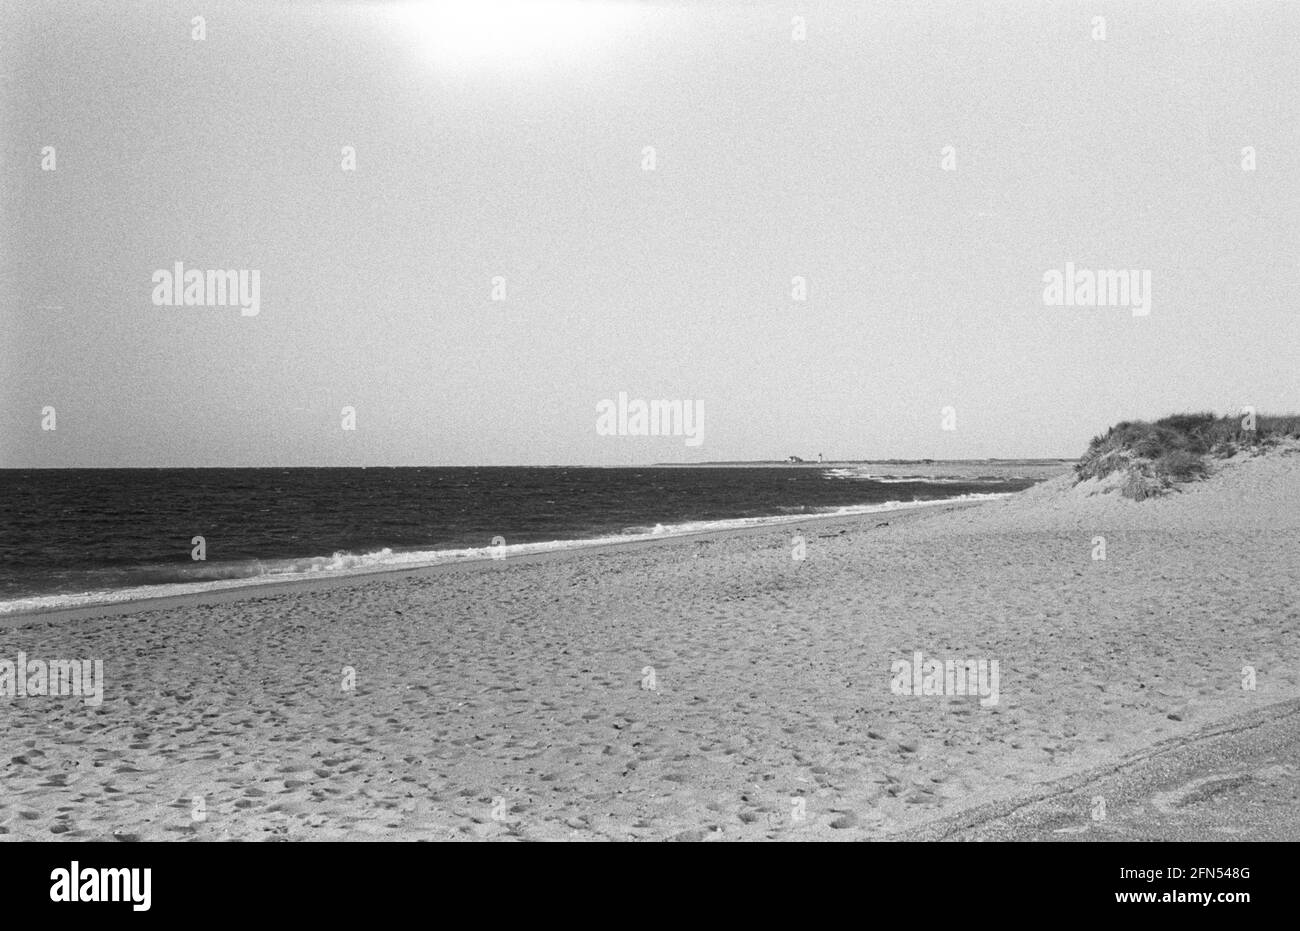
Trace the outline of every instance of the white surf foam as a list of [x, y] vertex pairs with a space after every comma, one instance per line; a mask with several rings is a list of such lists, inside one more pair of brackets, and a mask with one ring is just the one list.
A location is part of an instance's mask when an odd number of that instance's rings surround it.
[[925, 501], [899, 501], [811, 510], [805, 513], [729, 519], [694, 521], [636, 529], [626, 533], [574, 540], [550, 541], [443, 550], [395, 551], [387, 548], [364, 554], [341, 553], [296, 559], [255, 561], [245, 565], [246, 577], [174, 582], [68, 594], [46, 595], [0, 601], [0, 617], [123, 603], [171, 596], [199, 594], [273, 583], [355, 576], [471, 561], [507, 559], [518, 556], [672, 537], [706, 532], [793, 523], [813, 519], [884, 512], [971, 501], [981, 501], [1008, 497], [1009, 492], [969, 494]]

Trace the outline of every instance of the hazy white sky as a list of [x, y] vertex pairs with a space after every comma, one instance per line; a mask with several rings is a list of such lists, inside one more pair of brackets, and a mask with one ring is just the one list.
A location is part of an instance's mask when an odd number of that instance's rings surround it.
[[[1300, 5], [1292, 3], [866, 3], [544, 3], [524, 11], [479, 0], [439, 5], [213, 3], [3, 3], [0, 15], [0, 466], [612, 464], [801, 456], [950, 458], [1075, 455], [1111, 421], [1191, 409], [1300, 410]], [[1151, 315], [1135, 318], [1126, 307], [1044, 307], [1043, 274], [1070, 261], [1086, 269], [1150, 269]], [[261, 309], [154, 306], [152, 274], [174, 264], [260, 271]], [[702, 402], [705, 438], [597, 436], [596, 403], [619, 394]], [[795, 275], [807, 277], [808, 301], [790, 299]], [[505, 277], [507, 301], [490, 300], [494, 276]], [[341, 429], [342, 407], [356, 407], [356, 431]], [[1242, 147], [1256, 148], [1257, 170], [1242, 171]], [[57, 431], [41, 430], [44, 407], [57, 409]], [[343, 146], [356, 148], [356, 171], [342, 171]], [[792, 40], [793, 16], [806, 18], [807, 39]], [[941, 430], [943, 407], [955, 408], [957, 430]], [[56, 170], [42, 171], [43, 147], [55, 147]], [[1092, 39], [1096, 15], [1107, 17], [1105, 41]], [[655, 171], [643, 171], [644, 147], [655, 147]], [[957, 170], [940, 166], [950, 144]], [[207, 39], [191, 38], [199, 14]]]

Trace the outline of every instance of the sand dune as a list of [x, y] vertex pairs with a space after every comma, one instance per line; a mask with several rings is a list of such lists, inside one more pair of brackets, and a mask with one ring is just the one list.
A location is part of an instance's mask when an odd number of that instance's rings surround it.
[[[107, 684], [103, 704], [92, 708], [76, 697], [0, 699], [5, 738], [0, 767], [0, 835], [10, 839], [851, 839], [908, 838], [925, 824], [1133, 754], [1163, 739], [1300, 695], [1300, 454], [1283, 450], [1232, 461], [1211, 478], [1168, 497], [1137, 503], [1061, 477], [1001, 502], [824, 521], [539, 558], [484, 563], [69, 619], [38, 618], [0, 629], [0, 655], [103, 659]], [[1000, 703], [985, 708], [972, 696], [898, 695], [891, 691], [891, 663], [919, 650], [932, 657], [998, 660]], [[806, 559], [792, 559], [793, 535], [806, 537]], [[1243, 667], [1255, 668], [1256, 689], [1243, 689]], [[355, 689], [344, 690], [344, 666], [355, 670]], [[1106, 559], [1092, 558], [1104, 536]]]

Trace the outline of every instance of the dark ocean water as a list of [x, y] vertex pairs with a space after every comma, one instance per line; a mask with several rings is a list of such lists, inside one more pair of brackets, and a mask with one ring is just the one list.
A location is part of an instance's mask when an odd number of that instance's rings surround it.
[[[904, 502], [1020, 490], [1033, 482], [1026, 480], [976, 482], [876, 481], [841, 468], [638, 468], [634, 469], [490, 467], [486, 468], [366, 468], [89, 470], [0, 470], [0, 612], [113, 599], [72, 597], [148, 586], [223, 587], [229, 580], [279, 578], [362, 571], [485, 556], [498, 536], [509, 554], [611, 537], [666, 534]], [[206, 561], [192, 559], [195, 536], [205, 537]]]

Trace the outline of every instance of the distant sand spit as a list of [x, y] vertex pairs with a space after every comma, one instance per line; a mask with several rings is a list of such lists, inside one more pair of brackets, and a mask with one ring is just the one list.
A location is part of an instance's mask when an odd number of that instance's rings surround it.
[[[1300, 694], [1300, 455], [1278, 453], [1230, 462], [1216, 476], [1168, 497], [1138, 503], [1062, 477], [1000, 501], [798, 523], [603, 549], [265, 590], [67, 619], [38, 618], [0, 629], [0, 657], [101, 659], [106, 680], [104, 703], [93, 708], [77, 697], [0, 698], [4, 732], [0, 836], [9, 839], [906, 839], [926, 823], [976, 805], [1032, 794], [1036, 786], [1124, 758], [1152, 744]], [[919, 650], [935, 658], [998, 660], [1000, 704], [983, 708], [974, 697], [893, 694], [890, 664]], [[792, 559], [794, 534], [806, 538], [806, 559]], [[1242, 689], [1243, 666], [1255, 669], [1256, 690]], [[343, 667], [355, 668], [355, 690], [342, 690]]]

